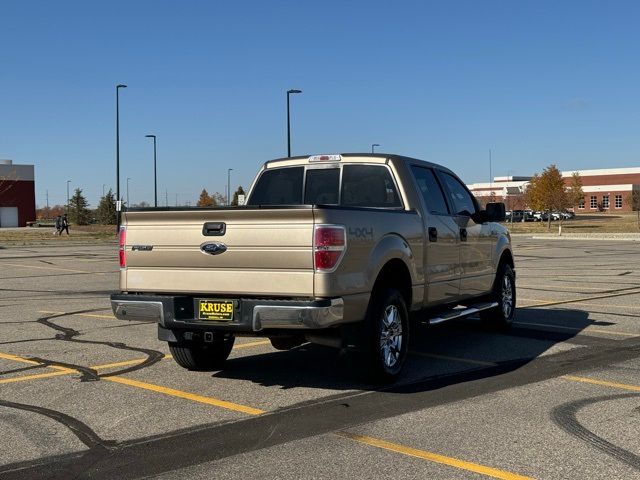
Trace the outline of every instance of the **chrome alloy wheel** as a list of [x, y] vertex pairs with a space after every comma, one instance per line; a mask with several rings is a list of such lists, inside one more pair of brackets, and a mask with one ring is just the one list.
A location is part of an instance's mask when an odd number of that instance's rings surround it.
[[513, 309], [513, 288], [510, 276], [504, 275], [502, 281], [502, 312], [505, 319], [510, 319]]
[[382, 327], [380, 335], [380, 348], [385, 366], [390, 369], [397, 363], [400, 356], [402, 346], [403, 334], [401, 317], [398, 308], [394, 305], [388, 305], [384, 311], [382, 321]]

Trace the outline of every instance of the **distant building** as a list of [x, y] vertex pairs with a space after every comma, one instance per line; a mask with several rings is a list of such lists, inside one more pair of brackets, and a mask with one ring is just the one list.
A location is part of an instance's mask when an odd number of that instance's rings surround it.
[[[582, 178], [584, 197], [582, 201], [573, 208], [578, 212], [619, 211], [623, 212], [633, 210], [627, 201], [627, 197], [634, 191], [640, 191], [640, 166], [630, 168], [594, 169], [561, 172], [566, 185], [570, 185], [573, 173], [577, 172]], [[509, 202], [521, 196], [532, 177], [494, 177], [493, 183], [475, 183], [467, 186], [475, 196], [482, 200], [493, 195], [496, 201], [504, 201], [509, 209]]]
[[12, 160], [0, 160], [0, 228], [17, 227], [25, 227], [27, 222], [35, 220], [36, 216], [35, 188], [34, 177], [34, 166], [13, 164]]

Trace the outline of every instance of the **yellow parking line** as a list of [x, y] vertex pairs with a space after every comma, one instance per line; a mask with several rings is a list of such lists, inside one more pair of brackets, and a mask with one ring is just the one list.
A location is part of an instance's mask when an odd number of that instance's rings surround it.
[[482, 465], [422, 450], [417, 449], [367, 436], [340, 431], [336, 435], [361, 443], [382, 449], [425, 460], [476, 473], [495, 478], [506, 480], [532, 480], [531, 477], [524, 476]]
[[624, 384], [595, 379], [584, 377], [566, 375], [560, 378], [562, 378], [573, 381], [592, 384], [617, 388], [638, 392], [640, 392], [640, 386]]
[[189, 400], [196, 402], [215, 406], [226, 409], [253, 415], [259, 415], [265, 413], [265, 411], [251, 407], [210, 397], [208, 397], [174, 389], [153, 384], [122, 377], [104, 377], [101, 379], [151, 391]]
[[91, 273], [93, 272], [72, 269], [68, 269], [59, 267], [49, 267], [29, 265], [20, 264], [16, 264], [1, 262], [2, 265], [12, 266], [17, 267], [26, 268], [41, 269], [48, 270], [63, 271], [77, 273]]
[[[616, 305], [612, 304], [608, 305], [603, 304], [585, 303], [583, 304], [586, 306], [600, 307], [609, 308], [632, 309], [640, 309], [640, 306], [636, 305]], [[528, 302], [534, 302], [533, 306], [539, 300], [534, 299], [524, 298], [520, 297], [518, 300]], [[529, 306], [528, 304], [523, 307]], [[584, 303], [581, 300], [580, 303]]]
[[28, 364], [46, 366], [47, 368], [51, 368], [56, 370], [68, 372], [69, 373], [76, 371], [68, 368], [55, 365], [48, 365], [42, 362], [37, 361], [25, 358], [20, 356], [4, 353], [0, 353], [0, 358]]
[[256, 341], [237, 344], [234, 345], [233, 349], [241, 349], [246, 348], [263, 345], [267, 345], [271, 343], [270, 340], [259, 340], [261, 341]]
[[51, 314], [58, 315], [66, 315], [86, 317], [92, 318], [96, 318], [115, 319], [116, 317], [112, 315], [89, 314], [87, 313], [73, 313], [57, 311], [37, 311], [37, 313]]
[[526, 308], [557, 305], [564, 304], [584, 302], [593, 300], [618, 297], [619, 296], [635, 295], [640, 294], [640, 289], [635, 291], [627, 291], [618, 293], [602, 295], [597, 295], [588, 297], [580, 298], [576, 298], [565, 300], [552, 301], [546, 302], [542, 302], [521, 306], [521, 308]]
[[602, 333], [621, 336], [635, 337], [639, 336], [639, 334], [610, 330], [596, 329], [592, 329], [587, 326], [583, 328], [571, 327], [557, 325], [537, 323], [527, 322], [522, 322], [516, 321], [513, 325], [522, 325], [544, 327], [575, 331], [577, 332], [598, 333]]
[[[143, 358], [136, 359], [125, 361], [107, 364], [103, 364], [90, 367], [95, 370], [99, 370], [118, 367], [122, 366], [126, 366], [138, 364], [143, 362], [147, 359]], [[257, 346], [270, 344], [269, 340], [264, 341], [257, 341], [238, 344], [234, 345], [233, 350], [253, 347]], [[162, 360], [168, 360], [174, 357], [170, 354], [165, 354]]]
[[147, 359], [139, 358], [131, 360], [112, 363], [104, 364], [88, 367], [96, 371], [112, 368], [124, 366], [136, 365], [142, 363]]
[[[0, 359], [4, 359], [34, 365], [41, 365], [44, 367], [56, 370], [56, 372], [28, 375], [4, 379], [0, 379], [0, 384], [7, 383], [12, 383], [39, 379], [71, 374], [80, 373], [78, 370], [54, 365], [48, 365], [22, 357], [10, 354], [0, 353]], [[146, 357], [118, 362], [90, 366], [89, 368], [98, 371], [113, 368], [140, 364], [146, 360]], [[234, 350], [270, 344], [270, 340], [262, 340], [260, 341], [248, 342], [235, 345]], [[162, 360], [168, 360], [174, 357], [169, 354], [165, 354]]]
[[454, 361], [463, 363], [467, 363], [475, 365], [488, 366], [496, 366], [497, 363], [486, 361], [477, 360], [450, 356], [430, 353], [426, 353], [415, 351], [408, 352], [414, 355], [438, 359]]
[[68, 375], [72, 373], [77, 373], [77, 371], [68, 369], [64, 371], [61, 370], [53, 372], [23, 376], [8, 378], [4, 379], [0, 379], [0, 384], [12, 383], [26, 381], [59, 376]]
[[[568, 286], [564, 284], [561, 286], [562, 290], [568, 290], [580, 292], [587, 290], [596, 291], [602, 291], [604, 287], [580, 287]], [[540, 285], [525, 285], [517, 284], [518, 288], [537, 290], [536, 289], [540, 288]], [[554, 278], [547, 278], [546, 281], [554, 281]], [[558, 282], [564, 282], [561, 280], [555, 280]], [[555, 285], [550, 285], [550, 287], [555, 287]], [[556, 291], [554, 290], [547, 290], [550, 291]], [[556, 287], [560, 287], [559, 285]]]

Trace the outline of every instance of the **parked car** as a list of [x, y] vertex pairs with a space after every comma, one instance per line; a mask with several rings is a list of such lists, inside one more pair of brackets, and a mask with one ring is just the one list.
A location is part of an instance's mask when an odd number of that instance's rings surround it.
[[276, 349], [291, 349], [307, 341], [361, 351], [367, 359], [367, 369], [381, 381], [396, 379], [407, 357], [410, 332], [410, 311], [434, 324], [479, 313], [482, 321], [494, 328], [506, 328], [513, 322], [516, 297], [515, 268], [509, 231], [498, 223], [505, 219], [504, 203], [489, 203], [483, 210], [462, 181], [451, 170], [439, 165], [396, 155], [345, 154], [287, 158], [265, 163], [249, 191], [247, 206], [230, 208], [141, 208], [124, 211], [120, 237], [120, 292], [111, 296], [112, 310], [118, 319], [157, 321], [159, 339], [168, 342], [174, 360], [187, 370], [219, 370], [230, 353], [236, 336], [267, 336]]
[[533, 214], [534, 221], [539, 222], [547, 219], [546, 214], [547, 213], [540, 211], [535, 211]]

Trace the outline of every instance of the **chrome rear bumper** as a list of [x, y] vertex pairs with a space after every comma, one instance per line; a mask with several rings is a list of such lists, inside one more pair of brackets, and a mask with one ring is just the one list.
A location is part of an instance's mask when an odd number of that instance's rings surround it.
[[195, 299], [186, 297], [175, 297], [168, 295], [151, 295], [113, 294], [111, 298], [111, 305], [115, 317], [121, 320], [146, 321], [155, 321], [161, 326], [168, 329], [179, 328], [212, 329], [231, 331], [258, 332], [269, 329], [321, 329], [344, 323], [344, 302], [342, 298], [326, 299], [311, 301], [300, 301], [253, 299], [236, 299], [236, 314], [232, 322], [220, 321], [198, 320], [193, 313], [193, 303]]

